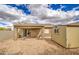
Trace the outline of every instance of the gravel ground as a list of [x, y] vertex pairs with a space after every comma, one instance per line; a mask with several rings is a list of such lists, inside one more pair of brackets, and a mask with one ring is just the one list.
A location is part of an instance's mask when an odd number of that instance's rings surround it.
[[46, 39], [41, 40], [43, 39], [39, 40], [34, 38], [35, 39], [31, 38], [28, 38], [24, 40], [19, 39], [15, 40], [13, 40], [11, 39], [0, 42], [0, 54], [3, 55], [74, 55], [72, 54], [77, 55], [79, 54], [79, 48], [75, 49], [66, 49], [62, 47], [56, 43], [50, 40], [44, 40]]

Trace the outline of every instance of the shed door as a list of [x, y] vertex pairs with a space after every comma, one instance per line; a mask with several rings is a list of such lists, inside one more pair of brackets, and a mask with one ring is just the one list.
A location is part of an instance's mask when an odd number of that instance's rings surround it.
[[79, 27], [67, 27], [67, 47], [72, 48], [74, 48], [79, 47]]

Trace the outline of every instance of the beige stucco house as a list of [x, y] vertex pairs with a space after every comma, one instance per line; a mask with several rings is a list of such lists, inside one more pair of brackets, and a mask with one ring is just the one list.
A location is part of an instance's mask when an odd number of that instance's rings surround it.
[[26, 24], [20, 23], [22, 24], [14, 24], [15, 32], [15, 39], [26, 37], [27, 38], [36, 38], [40, 39], [41, 37], [41, 39], [48, 38], [46, 39], [50, 38], [51, 40], [56, 42], [60, 45], [66, 48], [75, 48], [79, 47], [79, 23], [75, 23], [66, 25], [57, 25], [43, 24]]
[[52, 25], [48, 24], [25, 24], [21, 23], [19, 24], [14, 24], [15, 34], [15, 39], [20, 38], [24, 38], [22, 37], [29, 38], [39, 38], [37, 39], [44, 38], [52, 38], [52, 27], [53, 29]]
[[79, 46], [79, 23], [73, 23], [71, 24], [65, 25], [61, 25], [53, 26], [52, 40], [56, 42], [62, 46], [68, 48], [78, 48]]

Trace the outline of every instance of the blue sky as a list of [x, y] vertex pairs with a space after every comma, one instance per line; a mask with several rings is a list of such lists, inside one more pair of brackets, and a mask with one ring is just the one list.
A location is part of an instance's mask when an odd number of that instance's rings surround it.
[[18, 5], [14, 4], [5, 4], [11, 6], [11, 7], [15, 7], [24, 11], [25, 12], [23, 13], [30, 14], [30, 12], [28, 8], [27, 7], [28, 4], [22, 4]]
[[[52, 8], [50, 9], [56, 10], [60, 8], [61, 6], [61, 5], [65, 7], [61, 9], [64, 11], [69, 11], [73, 9], [74, 8], [79, 6], [79, 4], [50, 4], [49, 3], [49, 7], [47, 8]], [[18, 5], [14, 4], [5, 4], [11, 6], [11, 7], [15, 7], [19, 9], [23, 10], [24, 13], [29, 14], [31, 13], [27, 7], [28, 4], [22, 4]], [[77, 9], [75, 10], [79, 10], [79, 8]]]
[[60, 24], [70, 22], [72, 20], [79, 20], [79, 4], [54, 4], [42, 5], [38, 4], [40, 5], [26, 4], [4, 4], [0, 5], [0, 21], [2, 25], [3, 25], [2, 21], [3, 22], [7, 21], [12, 22], [10, 21], [15, 22], [21, 21], [28, 22], [29, 21], [35, 23], [45, 23], [49, 22], [50, 23], [62, 23]]

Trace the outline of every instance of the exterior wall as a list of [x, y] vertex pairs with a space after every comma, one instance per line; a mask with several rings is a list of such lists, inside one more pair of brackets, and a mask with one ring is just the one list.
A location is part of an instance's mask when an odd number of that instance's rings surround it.
[[18, 29], [19, 28], [14, 28], [14, 38], [16, 41], [19, 35], [18, 30]]
[[[16, 37], [16, 39], [19, 38], [19, 34], [21, 37], [25, 37], [24, 34], [27, 34], [27, 33], [24, 33], [24, 30], [29, 30], [30, 33], [30, 35], [28, 36], [29, 38], [36, 38], [36, 37], [39, 38], [40, 37], [40, 38], [51, 38], [51, 28], [44, 28], [43, 26], [42, 28], [30, 28], [30, 29], [27, 28], [15, 28], [15, 37]], [[40, 35], [38, 36], [38, 35]], [[40, 33], [41, 32], [41, 33]], [[26, 37], [27, 37], [27, 36]]]
[[31, 34], [30, 32], [31, 36], [29, 37], [36, 38], [40, 30], [41, 29], [32, 29], [30, 30]]
[[[66, 47], [66, 26], [54, 26], [52, 32], [53, 32], [52, 35], [52, 40], [53, 40], [64, 47]], [[58, 33], [55, 32], [55, 29], [58, 29]]]
[[[20, 29], [19, 31], [19, 35], [21, 35], [21, 37], [29, 37], [33, 38], [37, 37], [38, 33], [39, 33], [40, 29]], [[24, 36], [25, 33], [26, 35], [28, 34], [24, 32], [24, 30], [29, 30], [29, 35], [28, 36]], [[28, 31], [26, 31], [26, 32], [27, 32]]]
[[42, 33], [42, 37], [45, 38], [49, 38], [50, 39], [52, 34], [51, 31], [52, 33], [52, 28], [44, 28]]
[[79, 27], [69, 27], [65, 28], [67, 29], [67, 48], [74, 48], [79, 47]]
[[13, 39], [14, 39], [14, 31], [7, 31], [3, 30], [5, 31], [0, 31], [0, 41], [4, 40]]

